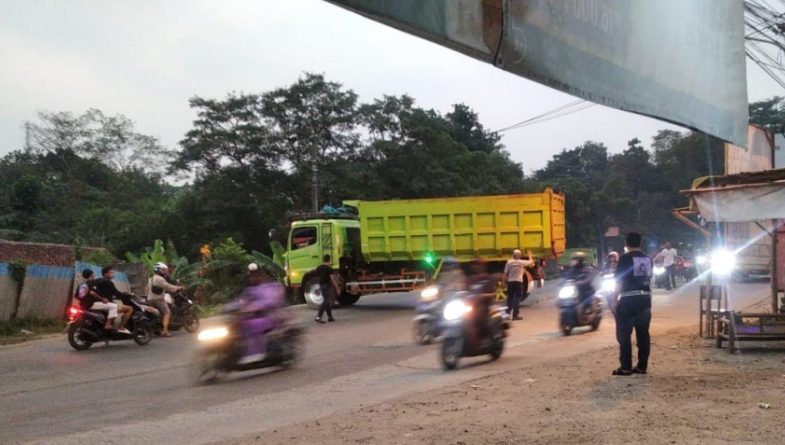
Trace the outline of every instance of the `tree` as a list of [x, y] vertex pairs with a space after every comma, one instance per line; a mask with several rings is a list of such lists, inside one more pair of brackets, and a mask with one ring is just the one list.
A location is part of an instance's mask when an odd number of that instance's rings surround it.
[[749, 117], [750, 123], [754, 124], [772, 131], [776, 133], [782, 133], [785, 129], [785, 97], [777, 96], [749, 104]]
[[0, 229], [17, 239], [66, 243], [74, 243], [79, 237], [92, 245], [118, 249], [149, 242], [162, 234], [150, 232], [168, 230], [166, 219], [162, 222], [157, 218], [172, 197], [173, 187], [162, 183], [158, 173], [166, 164], [167, 153], [152, 137], [136, 132], [130, 120], [121, 116], [108, 117], [98, 110], [90, 110], [79, 116], [64, 112], [40, 113], [39, 121], [30, 124], [31, 142], [29, 147], [9, 154], [0, 160]]
[[38, 112], [38, 122], [28, 123], [30, 145], [25, 148], [35, 154], [50, 154], [59, 158], [68, 175], [71, 170], [69, 156], [98, 160], [120, 171], [125, 171], [144, 168], [145, 170], [161, 172], [168, 163], [169, 154], [154, 137], [138, 133], [134, 129], [133, 121], [122, 115], [108, 116], [96, 109], [90, 109], [83, 114], [76, 116], [69, 112]]
[[215, 171], [226, 166], [237, 168], [275, 168], [282, 156], [269, 141], [269, 132], [263, 121], [261, 99], [258, 95], [230, 93], [223, 101], [194, 97], [189, 100], [190, 107], [196, 111], [197, 117], [193, 123], [193, 128], [187, 132], [185, 137], [180, 143], [182, 149], [172, 164], [173, 169], [182, 171], [194, 168], [199, 172]]
[[463, 104], [455, 104], [452, 111], [445, 116], [450, 125], [450, 134], [454, 140], [461, 142], [469, 151], [480, 151], [486, 153], [492, 153], [498, 151], [502, 148], [499, 142], [501, 138], [498, 134], [486, 130], [480, 122], [478, 114]]
[[305, 73], [298, 81], [288, 87], [276, 89], [262, 95], [262, 110], [266, 124], [271, 134], [271, 140], [297, 173], [309, 171], [312, 162], [320, 162], [327, 157], [351, 154], [357, 146], [358, 137], [355, 132], [357, 96], [353, 91], [344, 89], [340, 83], [326, 81], [322, 74]]

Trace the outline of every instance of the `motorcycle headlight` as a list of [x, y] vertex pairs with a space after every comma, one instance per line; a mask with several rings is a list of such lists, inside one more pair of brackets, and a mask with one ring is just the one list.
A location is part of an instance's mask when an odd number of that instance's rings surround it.
[[561, 299], [566, 299], [573, 298], [575, 295], [576, 291], [576, 287], [572, 285], [567, 285], [569, 286], [564, 286], [559, 290], [558, 294], [558, 298]]
[[422, 290], [420, 294], [420, 297], [423, 302], [429, 302], [434, 301], [437, 297], [439, 293], [438, 287], [434, 286], [429, 286]]
[[603, 292], [609, 292], [607, 293], [615, 292], [616, 288], [616, 281], [613, 277], [607, 277], [602, 279], [601, 288]]
[[221, 326], [222, 327], [217, 327], [205, 329], [199, 332], [197, 337], [199, 341], [214, 341], [222, 339], [229, 335], [229, 331], [227, 327]]
[[723, 249], [718, 249], [711, 253], [711, 261], [710, 259], [712, 273], [721, 276], [729, 276], [736, 266], [736, 256], [733, 252]]
[[655, 266], [653, 270], [654, 275], [657, 276], [661, 275], [665, 273], [665, 268], [661, 266]]
[[449, 321], [453, 321], [459, 319], [467, 313], [471, 311], [471, 307], [467, 305], [464, 301], [460, 300], [453, 300], [446, 304], [443, 311], [443, 316], [445, 320]]

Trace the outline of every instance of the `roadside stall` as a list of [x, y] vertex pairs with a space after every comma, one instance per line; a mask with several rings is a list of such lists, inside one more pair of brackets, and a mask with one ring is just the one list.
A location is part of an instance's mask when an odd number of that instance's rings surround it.
[[[785, 271], [784, 251], [778, 241], [785, 241], [785, 168], [755, 172], [699, 178], [693, 182], [692, 188], [681, 192], [690, 197], [690, 207], [674, 210], [674, 215], [710, 235], [710, 231], [688, 219], [687, 215], [698, 215], [708, 224], [746, 222], [754, 222], [761, 230], [764, 237], [769, 237], [774, 254], [771, 258], [771, 312], [751, 313], [737, 311], [728, 303], [727, 286], [711, 284], [718, 275], [728, 277], [733, 270], [735, 257], [744, 247], [728, 250], [715, 250], [708, 260], [711, 266], [707, 275], [707, 285], [701, 288], [701, 333], [716, 337], [718, 348], [727, 340], [731, 352], [735, 352], [738, 341], [763, 341], [772, 340], [785, 341], [785, 305], [778, 301], [779, 293], [783, 291], [783, 275]], [[748, 246], [759, 240], [749, 239]]]

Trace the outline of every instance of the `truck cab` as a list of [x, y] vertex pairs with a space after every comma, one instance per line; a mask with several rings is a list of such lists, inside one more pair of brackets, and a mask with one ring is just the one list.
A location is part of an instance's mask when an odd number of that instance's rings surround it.
[[311, 288], [318, 285], [311, 273], [321, 264], [323, 256], [329, 254], [332, 262], [331, 266], [336, 270], [340, 270], [348, 263], [354, 263], [360, 261], [360, 222], [355, 218], [327, 218], [313, 218], [293, 222], [290, 227], [284, 259], [284, 265], [287, 275], [287, 285], [295, 291], [304, 292], [311, 292]]

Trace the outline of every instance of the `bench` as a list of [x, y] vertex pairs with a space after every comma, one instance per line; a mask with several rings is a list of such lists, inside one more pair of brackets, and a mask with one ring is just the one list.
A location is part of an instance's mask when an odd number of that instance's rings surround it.
[[723, 341], [727, 341], [729, 345], [729, 352], [735, 353], [737, 346], [737, 342], [746, 341], [785, 341], [785, 313], [745, 313], [731, 311], [717, 319], [716, 340], [717, 347], [721, 349]]

